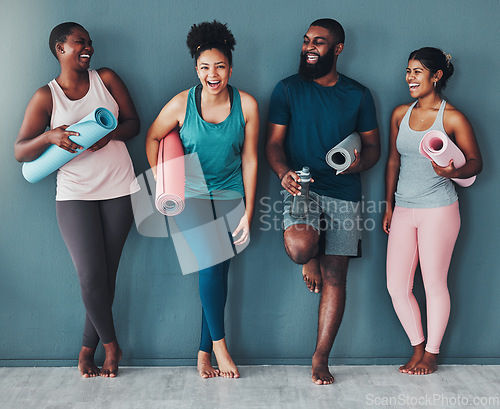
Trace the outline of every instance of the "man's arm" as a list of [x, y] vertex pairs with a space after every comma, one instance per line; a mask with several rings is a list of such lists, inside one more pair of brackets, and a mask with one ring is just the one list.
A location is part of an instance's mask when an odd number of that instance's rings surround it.
[[291, 169], [287, 162], [284, 145], [287, 131], [287, 125], [276, 124], [268, 122], [266, 145], [266, 154], [268, 162], [281, 181], [281, 185], [289, 192], [294, 195], [300, 194], [300, 189], [299, 178], [295, 171]]
[[281, 125], [268, 122], [267, 130], [266, 149], [266, 153], [267, 159], [272, 169], [281, 180], [283, 177], [290, 169], [287, 163], [284, 145], [287, 129], [287, 125]]
[[356, 159], [349, 168], [342, 172], [343, 174], [356, 173], [361, 172], [370, 168], [377, 162], [380, 156], [380, 140], [378, 127], [372, 130], [365, 132], [359, 132], [362, 142], [362, 147], [361, 152], [355, 152]]

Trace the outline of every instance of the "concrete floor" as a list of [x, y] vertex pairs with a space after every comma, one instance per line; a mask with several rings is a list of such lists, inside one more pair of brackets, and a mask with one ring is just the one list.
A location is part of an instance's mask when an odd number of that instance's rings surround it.
[[314, 385], [310, 379], [310, 366], [240, 366], [241, 379], [218, 378], [202, 380], [194, 367], [121, 367], [119, 376], [113, 379], [101, 378], [82, 379], [77, 368], [26, 368], [0, 367], [0, 409], [120, 409], [207, 408], [230, 409], [251, 408], [308, 408], [328, 409], [337, 408], [453, 408], [457, 407], [500, 408], [500, 366], [462, 365], [442, 365], [436, 373], [425, 376], [412, 376], [398, 373], [397, 366], [331, 366], [335, 379], [334, 385], [320, 386]]

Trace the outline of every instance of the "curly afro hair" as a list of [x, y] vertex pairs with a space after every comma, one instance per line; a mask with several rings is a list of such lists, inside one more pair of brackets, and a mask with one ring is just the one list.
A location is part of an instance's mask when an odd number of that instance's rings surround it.
[[191, 56], [195, 58], [195, 63], [203, 51], [215, 48], [225, 55], [230, 65], [232, 65], [232, 52], [236, 43], [236, 41], [231, 31], [226, 27], [228, 26], [215, 20], [212, 22], [203, 22], [197, 25], [193, 24], [188, 34], [186, 43], [190, 51]]

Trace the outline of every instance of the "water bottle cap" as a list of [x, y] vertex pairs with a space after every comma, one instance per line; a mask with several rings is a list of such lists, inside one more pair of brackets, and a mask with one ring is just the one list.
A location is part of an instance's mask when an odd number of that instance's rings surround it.
[[311, 175], [309, 167], [305, 166], [300, 171], [296, 171], [297, 175], [301, 178], [302, 181], [308, 181], [311, 179]]

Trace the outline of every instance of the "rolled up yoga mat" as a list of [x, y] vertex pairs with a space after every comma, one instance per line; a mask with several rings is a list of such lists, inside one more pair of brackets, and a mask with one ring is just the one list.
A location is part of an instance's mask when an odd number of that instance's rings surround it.
[[28, 182], [35, 183], [41, 180], [67, 163], [87, 149], [116, 128], [117, 124], [117, 120], [111, 112], [105, 108], [100, 107], [94, 110], [77, 123], [70, 126], [65, 130], [69, 131], [78, 132], [78, 136], [70, 136], [69, 138], [83, 148], [72, 153], [56, 145], [52, 145], [43, 152], [38, 158], [33, 161], [24, 163], [22, 169], [23, 175]]
[[[434, 130], [425, 134], [420, 143], [419, 150], [422, 155], [434, 161], [438, 165], [445, 168], [453, 158], [454, 168], [459, 168], [465, 165], [466, 159], [462, 152], [447, 135], [440, 131]], [[473, 184], [477, 176], [472, 176], [472, 177], [465, 179], [452, 178], [452, 180], [462, 187], [467, 187]]]
[[362, 144], [361, 139], [358, 133], [353, 132], [338, 144], [329, 151], [326, 156], [326, 161], [328, 165], [337, 170], [336, 175], [344, 171], [355, 161], [355, 157], [354, 150], [355, 150], [359, 153], [361, 150]]
[[157, 164], [157, 174], [156, 195], [155, 204], [158, 211], [167, 216], [174, 216], [182, 212], [185, 206], [184, 198], [185, 186], [185, 174], [184, 151], [178, 131], [175, 130], [171, 132], [160, 141]]

